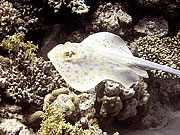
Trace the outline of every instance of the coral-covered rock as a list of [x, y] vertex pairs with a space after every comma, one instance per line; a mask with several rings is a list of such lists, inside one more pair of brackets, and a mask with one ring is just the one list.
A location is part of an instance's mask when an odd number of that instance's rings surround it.
[[35, 133], [31, 130], [33, 129], [30, 129], [26, 126], [23, 124], [19, 122], [15, 119], [2, 119], [0, 125], [0, 133], [2, 133], [4, 135], [14, 135], [18, 133], [18, 135], [35, 135]]
[[10, 34], [14, 34], [13, 33], [22, 31], [23, 32], [27, 32], [30, 30], [35, 30], [38, 26], [39, 21], [38, 14], [40, 13], [41, 9], [42, 8], [37, 9], [39, 8], [35, 7], [29, 3], [30, 4], [21, 3], [17, 1], [12, 1], [12, 3], [6, 0], [1, 0], [0, 3], [0, 17], [1, 15], [0, 22], [0, 35], [4, 35], [3, 36]]
[[33, 52], [38, 48], [30, 42], [30, 41], [26, 43], [21, 39], [21, 36], [17, 36], [19, 34], [15, 34], [16, 36], [9, 36], [8, 39], [4, 40], [1, 44], [1, 46], [10, 51], [14, 52], [14, 56], [12, 52], [10, 55], [10, 58], [5, 58], [1, 56], [0, 65], [0, 74], [1, 78], [6, 78], [5, 83], [5, 87], [3, 92], [5, 96], [13, 98], [16, 102], [23, 102], [34, 103], [40, 105], [42, 105], [43, 101], [45, 95], [55, 89], [62, 87], [62, 85], [66, 85], [65, 83], [59, 74], [54, 68], [51, 62], [46, 61], [41, 58], [36, 57], [36, 54]]
[[122, 36], [126, 36], [131, 34], [132, 32], [131, 26], [132, 22], [132, 17], [122, 10], [121, 5], [118, 3], [114, 4], [108, 3], [103, 4], [105, 5], [100, 5], [97, 10], [94, 14], [94, 21], [93, 19], [90, 25], [86, 27], [87, 30], [92, 31], [105, 31], [112, 32], [118, 35]]
[[82, 135], [89, 134], [96, 134], [101, 135], [102, 131], [99, 127], [96, 119], [95, 118], [95, 112], [94, 105], [96, 97], [91, 94], [83, 93], [78, 95], [66, 88], [63, 88], [55, 90], [51, 93], [45, 96], [43, 109], [44, 111], [43, 119], [39, 133], [40, 135], [53, 134], [53, 135], [58, 134], [84, 134]]
[[97, 108], [97, 113], [98, 111], [100, 116], [101, 121], [104, 126], [111, 125], [114, 120], [121, 120], [121, 121], [133, 116], [136, 115], [137, 111], [137, 106], [141, 106], [146, 104], [150, 95], [149, 94], [147, 91], [147, 85], [143, 80], [139, 80], [132, 88], [128, 89], [126, 89], [118, 83], [111, 81], [107, 81], [103, 83], [96, 87], [97, 95], [97, 101], [100, 107], [101, 108]]
[[35, 112], [29, 116], [27, 120], [29, 125], [31, 126], [29, 127], [32, 127], [34, 129], [39, 129], [40, 127], [41, 121], [42, 123], [42, 115], [45, 113], [42, 111], [37, 111]]
[[23, 122], [21, 123], [25, 122], [25, 118], [22, 113], [22, 107], [19, 106], [14, 104], [13, 105], [5, 103], [2, 103], [0, 107], [0, 116], [1, 118], [12, 119], [16, 119], [21, 122]]
[[168, 22], [161, 16], [162, 17], [154, 18], [145, 18], [141, 20], [139, 20], [138, 25], [137, 23], [134, 27], [135, 32], [141, 36], [149, 35], [150, 36], [154, 36], [152, 35], [160, 37], [165, 36], [168, 32], [169, 28], [168, 30]]
[[86, 5], [84, 0], [72, 0], [68, 1], [62, 0], [48, 0], [48, 5], [53, 8], [54, 8], [54, 12], [56, 13], [59, 12], [62, 5], [64, 6], [68, 6], [66, 7], [71, 8], [71, 12], [73, 13], [80, 14], [88, 13], [90, 7]]

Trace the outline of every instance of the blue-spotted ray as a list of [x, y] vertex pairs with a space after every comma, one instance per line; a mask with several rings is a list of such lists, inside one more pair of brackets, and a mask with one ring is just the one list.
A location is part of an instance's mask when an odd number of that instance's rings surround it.
[[70, 86], [82, 92], [86, 91], [94, 87], [103, 80], [113, 80], [120, 83], [125, 87], [128, 88], [138, 81], [140, 77], [148, 78], [148, 75], [145, 69], [155, 69], [164, 71], [172, 73], [180, 76], [180, 71], [176, 70], [172, 68], [135, 57], [132, 54], [126, 45], [126, 43], [118, 36], [114, 34], [107, 32], [100, 32], [95, 34], [91, 35], [85, 39], [80, 43], [74, 43], [66, 42], [64, 45], [62, 44], [56, 46], [48, 53], [48, 57], [55, 67], [60, 74]]

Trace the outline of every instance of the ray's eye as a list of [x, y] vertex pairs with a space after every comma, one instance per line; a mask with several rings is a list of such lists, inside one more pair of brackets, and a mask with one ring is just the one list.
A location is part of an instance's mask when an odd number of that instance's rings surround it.
[[66, 51], [64, 54], [65, 57], [72, 58], [75, 54], [75, 52], [71, 51]]

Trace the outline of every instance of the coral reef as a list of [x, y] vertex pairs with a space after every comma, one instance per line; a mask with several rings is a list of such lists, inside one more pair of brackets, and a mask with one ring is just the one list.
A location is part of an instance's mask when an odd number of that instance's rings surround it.
[[[179, 70], [180, 68], [180, 31], [177, 35], [172, 38], [168, 37], [160, 38], [156, 36], [146, 36], [142, 38], [141, 36], [136, 42], [138, 46], [138, 56], [144, 59], [150, 60], [150, 61], [171, 67]], [[155, 70], [151, 71], [153, 72], [154, 76], [162, 78], [171, 78], [169, 77], [175, 78], [179, 78], [179, 76], [164, 72]]]
[[6, 0], [1, 0], [0, 3], [0, 17], [1, 15], [0, 22], [0, 35], [6, 36], [4, 35], [12, 34], [16, 32], [21, 32], [19, 31], [28, 32], [29, 30], [33, 30], [37, 28], [38, 28], [39, 22], [38, 14], [40, 13], [41, 9], [40, 7], [39, 9], [30, 4], [26, 4], [22, 2], [22, 3], [15, 1], [10, 2]]
[[23, 135], [35, 135], [35, 133], [31, 130], [33, 129], [30, 129], [26, 126], [15, 119], [2, 119], [0, 125], [0, 134], [7, 135], [16, 135], [14, 134]]
[[100, 108], [97, 108], [97, 111], [101, 117], [101, 123], [105, 125], [103, 126], [111, 125], [114, 120], [119, 120], [121, 121], [133, 116], [136, 115], [137, 111], [137, 109], [136, 111], [137, 106], [142, 106], [146, 104], [150, 95], [149, 94], [147, 91], [147, 84], [142, 80], [140, 80], [137, 84], [132, 87], [134, 88], [126, 89], [123, 87], [118, 83], [111, 81], [107, 81], [96, 87], [97, 95], [97, 103], [99, 104]]
[[102, 134], [102, 130], [100, 130], [97, 121], [94, 117], [95, 113], [95, 110], [93, 109], [95, 97], [91, 94], [83, 93], [79, 95], [77, 95], [66, 88], [63, 88], [55, 90], [51, 93], [45, 96], [43, 110], [45, 111], [43, 117], [42, 115], [43, 119], [39, 133], [40, 135], [53, 134], [53, 135], [58, 134], [84, 134], [82, 135], [89, 134]]
[[65, 5], [69, 8], [71, 8], [71, 12], [73, 13], [80, 14], [88, 13], [90, 7], [85, 4], [84, 1], [85, 0], [72, 0], [68, 1], [64, 0], [48, 0], [48, 4], [49, 6], [54, 8], [54, 12], [56, 13], [59, 12], [62, 5]]
[[[1, 58], [6, 60], [1, 60], [0, 67], [1, 65], [0, 73], [0, 77], [5, 79], [5, 88], [3, 92], [7, 97], [11, 97], [12, 98], [17, 102], [25, 102], [34, 103], [40, 105], [42, 104], [44, 96], [45, 95], [53, 90], [61, 87], [66, 85], [62, 78], [61, 77], [50, 62], [46, 61], [45, 62], [42, 58], [38, 58], [33, 55], [33, 59], [31, 53], [37, 48], [29, 42], [25, 43], [18, 38], [22, 36], [13, 36], [8, 38], [14, 40], [6, 40], [5, 44], [3, 46], [1, 42], [2, 47], [6, 47], [9, 49], [14, 50], [14, 47], [18, 48], [17, 45], [19, 45], [19, 52], [13, 56], [13, 53], [10, 54], [10, 58], [2, 58], [2, 55]], [[32, 57], [27, 57], [27, 56], [31, 56]], [[23, 51], [24, 48], [24, 53]]]
[[129, 33], [132, 33], [131, 25], [132, 23], [132, 17], [122, 10], [121, 5], [118, 3], [114, 4], [110, 3], [104, 3], [104, 4], [99, 6], [97, 10], [94, 14], [94, 20], [92, 20], [91, 24], [85, 28], [89, 31], [105, 31], [112, 32], [116, 34], [122, 36], [126, 36], [131, 34]]
[[168, 32], [169, 28], [168, 30], [168, 22], [161, 16], [162, 17], [152, 18], [144, 18], [138, 22], [139, 23], [135, 25], [134, 28], [135, 32], [136, 32], [142, 36], [143, 36], [147, 35], [152, 36], [152, 35], [160, 37], [165, 36]]

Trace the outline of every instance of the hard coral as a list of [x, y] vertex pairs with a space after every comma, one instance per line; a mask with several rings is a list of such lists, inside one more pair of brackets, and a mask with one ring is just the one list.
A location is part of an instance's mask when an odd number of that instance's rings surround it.
[[72, 13], [81, 14], [88, 13], [90, 7], [85, 4], [84, 1], [85, 0], [69, 0], [71, 1], [63, 0], [48, 0], [48, 4], [49, 6], [54, 8], [54, 12], [56, 13], [57, 11], [58, 13], [62, 5], [67, 5], [68, 8], [71, 8], [72, 12]]
[[139, 33], [142, 37], [143, 36], [147, 35], [152, 36], [152, 35], [160, 37], [165, 36], [168, 32], [168, 22], [161, 16], [162, 17], [152, 18], [144, 18], [138, 22], [138, 24], [134, 26], [134, 28], [135, 32]]
[[[146, 59], [159, 64], [166, 65], [168, 66], [179, 70], [180, 68], [180, 31], [177, 35], [172, 38], [168, 37], [160, 38], [156, 36], [149, 36], [141, 37], [137, 40], [138, 50], [138, 56], [144, 59]], [[176, 78], [180, 78], [180, 76], [172, 75], [172, 74], [160, 71], [153, 70], [154, 76], [162, 78], [171, 78], [169, 77]]]
[[[94, 121], [94, 120], [95, 114], [95, 110], [94, 106], [96, 98], [95, 99], [95, 94], [92, 94], [82, 93], [78, 95], [71, 91], [67, 88], [62, 88], [55, 90], [45, 96], [43, 110], [46, 110], [50, 104], [55, 110], [57, 109], [61, 109], [61, 111], [68, 122], [73, 123], [81, 123], [82, 127], [87, 128], [95, 128], [94, 126], [94, 122], [95, 122], [96, 125], [98, 123]], [[94, 129], [97, 131], [98, 127], [97, 129]]]
[[114, 4], [110, 3], [105, 3], [104, 5], [100, 5], [97, 10], [94, 14], [94, 19], [91, 23], [86, 29], [90, 31], [107, 31], [112, 32], [121, 36], [125, 36], [130, 35], [128, 34], [132, 32], [131, 31], [132, 17], [122, 10], [121, 5], [118, 3]]
[[60, 108], [55, 109], [51, 106], [53, 105], [49, 105], [46, 109], [44, 114], [43, 117], [42, 115], [43, 119], [40, 130], [38, 131], [39, 133], [39, 135], [50, 135], [48, 134], [54, 135], [58, 135], [56, 134], [63, 135], [67, 135], [71, 134], [84, 135], [99, 134], [98, 132], [92, 129], [84, 129], [82, 128], [82, 124], [79, 123], [81, 122], [77, 122], [74, 124], [72, 124], [66, 121], [65, 116], [61, 110]]
[[4, 36], [8, 34], [12, 34], [16, 32], [20, 32], [21, 31], [26, 32], [30, 30], [35, 29], [38, 27], [38, 17], [37, 17], [41, 10], [42, 9], [35, 8], [33, 5], [20, 3], [16, 1], [10, 2], [9, 2], [6, 0], [1, 0], [0, 3], [0, 17], [1, 15], [0, 22], [0, 35], [2, 35]]
[[14, 135], [18, 133], [20, 135], [35, 135], [35, 133], [31, 130], [33, 129], [30, 129], [22, 123], [18, 121], [15, 119], [2, 119], [0, 125], [0, 133], [4, 135]]
[[[36, 104], [41, 105], [44, 97], [47, 93], [52, 91], [54, 89], [61, 87], [62, 84], [63, 86], [63, 81], [57, 71], [56, 71], [51, 63], [40, 58], [35, 57], [32, 52], [38, 48], [30, 42], [25, 43], [22, 39], [22, 34], [13, 36], [11, 36], [0, 45], [12, 51], [19, 51], [13, 55], [13, 53], [10, 54], [11, 58], [3, 58], [1, 55], [0, 66], [0, 76], [1, 78], [5, 78], [5, 83], [4, 81], [5, 89], [4, 93], [7, 97], [11, 97], [17, 102], [27, 102], [32, 103], [32, 102]], [[9, 59], [7, 60], [4, 59]]]
[[32, 59], [36, 56], [34, 52], [36, 52], [38, 48], [38, 46], [33, 44], [33, 42], [31, 41], [27, 41], [25, 44], [24, 39], [25, 34], [21, 32], [19, 33], [15, 33], [14, 35], [10, 36], [9, 35], [4, 38], [3, 40], [0, 44], [0, 46], [4, 48], [4, 49], [8, 49], [9, 53], [12, 51], [13, 52], [17, 52], [21, 50], [24, 52], [24, 56], [29, 58]]
[[24, 123], [25, 122], [25, 118], [22, 114], [22, 108], [20, 106], [13, 104], [13, 105], [5, 103], [2, 103], [0, 107], [0, 118], [1, 118], [16, 119], [21, 122]]
[[132, 87], [134, 88], [126, 89], [123, 87], [118, 83], [111, 81], [107, 81], [96, 87], [97, 95], [97, 103], [98, 103], [100, 107], [96, 109], [99, 113], [101, 121], [104, 126], [111, 125], [114, 120], [119, 120], [121, 121], [133, 116], [135, 116], [137, 112], [136, 108], [139, 106], [145, 105], [150, 95], [149, 94], [147, 91], [147, 84], [142, 80], [140, 80], [137, 84]]

